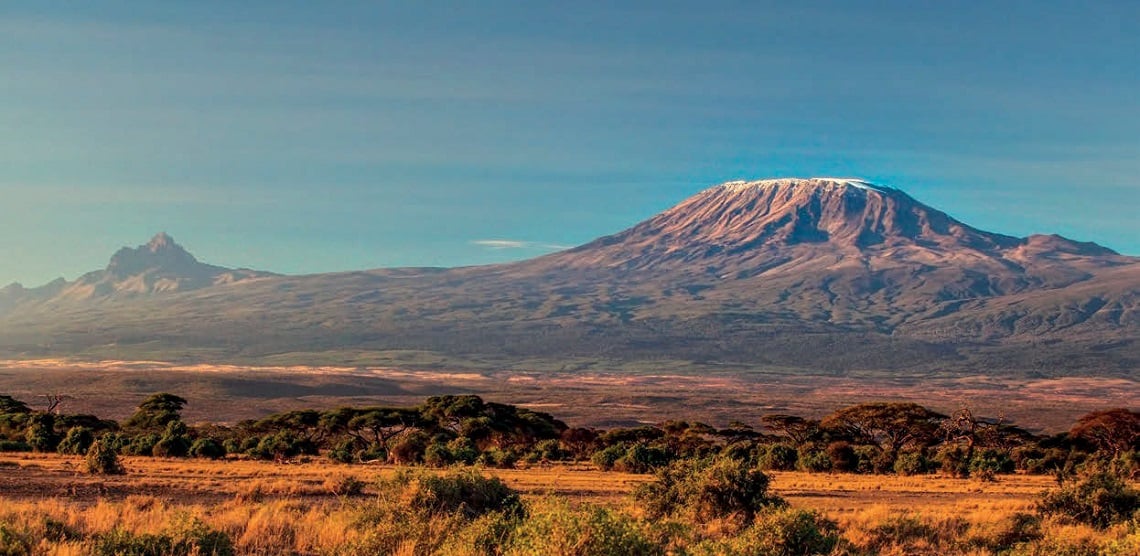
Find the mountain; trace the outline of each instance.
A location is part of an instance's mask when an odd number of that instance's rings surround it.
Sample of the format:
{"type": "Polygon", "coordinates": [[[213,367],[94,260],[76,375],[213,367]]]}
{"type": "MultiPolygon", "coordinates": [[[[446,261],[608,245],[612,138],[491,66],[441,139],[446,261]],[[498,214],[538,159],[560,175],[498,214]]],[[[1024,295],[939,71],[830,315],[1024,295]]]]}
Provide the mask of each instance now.
{"type": "Polygon", "coordinates": [[[271,273],[242,269],[232,269],[201,263],[166,233],[158,233],[147,243],[135,248],[123,247],[111,257],[105,269],[89,272],[71,283],[60,278],[40,288],[27,289],[16,282],[0,290],[0,313],[27,304],[65,304],[69,302],[120,299],[166,293],[191,291],[213,286],[275,276],[271,273]]]}
{"type": "Polygon", "coordinates": [[[69,297],[70,284],[48,301],[28,302],[0,316],[0,350],[18,354],[73,353],[106,356],[182,354],[233,360],[318,361],[507,367],[753,368],[786,371],[971,371],[998,369],[1012,373],[1130,373],[1140,366],[1140,261],[1100,246],[1045,234],[1019,238],[978,230],[918,201],[900,190],[855,179],[815,178],[732,182],[712,187],[631,228],[572,249],[517,263],[448,269],[391,269],[306,276],[184,281],[196,287],[158,288],[162,274],[138,269],[183,268],[189,255],[162,256],[162,265],[134,264],[135,255],[147,260],[162,246],[131,251],[94,280],[120,292],[144,291],[148,295],[114,295],[100,302],[69,297]],[[146,289],[132,289],[140,274],[153,277],[146,289]]]}

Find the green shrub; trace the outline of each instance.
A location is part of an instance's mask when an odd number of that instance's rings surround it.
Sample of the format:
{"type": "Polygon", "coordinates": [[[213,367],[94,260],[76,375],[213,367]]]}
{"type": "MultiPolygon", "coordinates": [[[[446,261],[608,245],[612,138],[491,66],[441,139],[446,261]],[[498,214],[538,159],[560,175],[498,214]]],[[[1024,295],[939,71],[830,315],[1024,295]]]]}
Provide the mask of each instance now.
{"type": "Polygon", "coordinates": [[[423,454],[423,464],[434,467],[445,467],[450,465],[455,461],[451,451],[445,443],[431,443],[426,449],[423,454]]]}
{"type": "Polygon", "coordinates": [[[636,521],[628,516],[608,509],[594,506],[572,508],[564,501],[547,500],[533,507],[528,518],[520,522],[515,529],[502,553],[512,556],[553,555],[597,556],[626,556],[655,555],[665,553],[648,540],[636,521]]]}
{"type": "Polygon", "coordinates": [[[626,453],[613,464],[613,470],[630,473],[649,473],[668,464],[673,458],[668,451],[661,448],[638,443],[630,446],[626,453]]]}
{"type": "Polygon", "coordinates": [[[105,443],[103,439],[99,439],[92,444],[87,452],[85,460],[85,468],[88,473],[109,475],[114,474],[123,474],[125,471],[119,461],[117,452],[105,443]]]}
{"type": "Polygon", "coordinates": [[[831,470],[831,460],[826,452],[817,450],[813,450],[800,454],[797,463],[798,468],[803,471],[814,472],[825,472],[831,470]]]}
{"type": "Polygon", "coordinates": [[[997,474],[1006,474],[1014,472],[1016,468],[1015,462],[1005,453],[995,450],[984,450],[974,455],[969,462],[969,471],[971,476],[983,478],[987,477],[992,478],[997,474]]]}
{"type": "Polygon", "coordinates": [[[902,452],[896,459],[894,465],[894,471],[899,475],[905,476],[923,474],[930,471],[931,465],[928,459],[920,452],[902,452]]]}
{"type": "Polygon", "coordinates": [[[1092,473],[1075,483],[1054,491],[1045,493],[1037,503],[1037,511],[1043,515],[1058,515],[1101,529],[1131,519],[1140,508],[1140,491],[1130,487],[1121,477],[1102,471],[1092,473]]]}
{"type": "Polygon", "coordinates": [[[457,469],[441,475],[419,470],[401,469],[392,479],[381,480],[378,485],[381,492],[395,492],[407,507],[418,512],[433,515],[459,514],[472,518],[491,512],[515,513],[523,511],[519,494],[496,477],[486,477],[474,469],[457,469]]]}
{"type": "Polygon", "coordinates": [[[810,511],[788,508],[778,508],[764,511],[758,514],[754,522],[738,534],[721,539],[703,542],[695,547],[692,552],[697,555],[736,556],[773,556],[831,554],[840,542],[840,533],[836,523],[810,511]]]}
{"type": "Polygon", "coordinates": [[[1041,517],[1032,514],[1017,512],[998,523],[996,529],[987,536],[971,539],[970,543],[975,546],[981,547],[995,553],[1007,551],[1017,546],[1037,540],[1042,537],[1041,517]]]}
{"type": "Polygon", "coordinates": [[[858,464],[858,458],[854,449],[849,442],[842,441],[839,441],[828,444],[826,451],[831,464],[831,470],[839,472],[853,472],[857,470],[858,464]]]}
{"type": "Polygon", "coordinates": [[[465,437],[461,437],[453,440],[448,443],[447,447],[450,452],[453,463],[468,465],[474,464],[479,455],[479,451],[476,445],[471,439],[465,437]]]}
{"type": "Polygon", "coordinates": [[[876,472],[875,462],[880,460],[883,450],[877,446],[871,445],[863,445],[854,447],[856,459],[856,465],[855,472],[868,474],[876,472]]]}
{"type": "Polygon", "coordinates": [[[32,451],[32,446],[26,442],[20,441],[0,440],[0,452],[25,452],[32,451]]]}
{"type": "Polygon", "coordinates": [[[765,507],[784,505],[783,499],[768,494],[770,480],[767,475],[741,461],[727,458],[677,461],[658,472],[655,480],[640,486],[634,492],[635,497],[644,507],[651,518],[657,519],[668,516],[684,517],[698,523],[703,523],[722,518],[732,518],[745,523],[751,521],[756,512],[765,507]]]}
{"type": "Polygon", "coordinates": [[[624,456],[627,450],[626,445],[612,445],[594,453],[591,457],[591,462],[602,470],[607,471],[612,470],[617,460],[624,456]]]}
{"type": "Polygon", "coordinates": [[[505,469],[514,468],[518,460],[516,453],[510,450],[503,450],[496,448],[491,448],[481,453],[476,461],[478,464],[490,467],[505,469]]]}
{"type": "Polygon", "coordinates": [[[784,444],[772,444],[774,445],[761,446],[758,451],[758,465],[762,470],[783,471],[795,469],[798,458],[798,453],[795,448],[784,444]]]}
{"type": "Polygon", "coordinates": [[[873,554],[886,553],[913,554],[918,552],[933,554],[958,553],[956,545],[970,526],[966,521],[955,518],[931,521],[908,515],[897,515],[889,518],[879,525],[868,531],[866,550],[873,554]]]}
{"type": "Polygon", "coordinates": [[[126,446],[125,451],[128,455],[148,456],[152,456],[154,447],[161,438],[156,434],[141,434],[131,439],[130,443],[126,446]]]}
{"type": "Polygon", "coordinates": [[[158,534],[137,534],[121,529],[116,529],[97,537],[92,548],[92,554],[97,556],[230,556],[234,554],[232,542],[225,533],[210,529],[197,520],[192,520],[174,530],[158,534]]]}
{"type": "Polygon", "coordinates": [[[32,541],[30,535],[15,529],[11,524],[0,522],[0,556],[30,556],[32,553],[32,541]]]}
{"type": "Polygon", "coordinates": [[[59,439],[54,430],[55,420],[54,415],[47,413],[36,413],[29,416],[25,434],[25,439],[35,452],[50,452],[55,451],[59,439]]]}
{"type": "Polygon", "coordinates": [[[64,438],[57,447],[57,451],[61,454],[76,455],[85,454],[95,440],[94,434],[90,428],[80,426],[76,426],[69,429],[64,438]]]}
{"type": "Polygon", "coordinates": [[[203,458],[214,460],[222,459],[226,456],[227,452],[223,445],[210,438],[199,438],[190,446],[189,453],[192,457],[203,458]]]}

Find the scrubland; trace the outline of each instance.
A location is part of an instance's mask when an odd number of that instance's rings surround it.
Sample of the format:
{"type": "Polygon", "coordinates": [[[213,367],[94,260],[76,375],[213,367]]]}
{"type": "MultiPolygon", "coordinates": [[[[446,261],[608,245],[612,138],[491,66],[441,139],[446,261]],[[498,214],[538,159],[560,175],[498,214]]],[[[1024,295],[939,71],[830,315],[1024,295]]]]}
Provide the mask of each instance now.
{"type": "Polygon", "coordinates": [[[696,512],[697,503],[655,514],[652,501],[637,493],[639,486],[660,482],[659,476],[599,471],[588,465],[544,465],[521,469],[485,470],[473,467],[431,470],[382,465],[342,465],[318,460],[289,464],[242,460],[217,461],[123,457],[126,475],[100,476],[82,472],[82,458],[48,454],[1,454],[0,465],[0,554],[813,554],[1140,554],[1140,528],[1135,518],[1099,528],[1059,515],[1042,515],[1037,511],[1041,491],[1057,487],[1049,476],[1007,475],[994,482],[930,475],[908,477],[772,471],[764,500],[780,498],[787,504],[755,503],[757,514],[744,521],[731,510],[696,512]],[[501,487],[475,477],[501,477],[501,487]]]}

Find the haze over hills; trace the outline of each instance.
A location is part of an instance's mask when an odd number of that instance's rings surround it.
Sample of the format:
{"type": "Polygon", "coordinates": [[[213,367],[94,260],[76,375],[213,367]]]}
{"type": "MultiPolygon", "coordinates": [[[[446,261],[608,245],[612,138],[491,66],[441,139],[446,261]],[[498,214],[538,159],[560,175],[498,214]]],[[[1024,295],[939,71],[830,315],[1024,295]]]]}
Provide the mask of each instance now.
{"type": "Polygon", "coordinates": [[[245,280],[271,276],[275,274],[245,269],[232,269],[201,263],[164,232],[156,234],[147,244],[134,248],[123,247],[111,257],[105,269],[89,272],[71,283],[61,278],[40,287],[28,289],[16,282],[0,289],[0,311],[28,303],[58,304],[72,302],[130,298],[149,294],[191,291],[211,286],[234,283],[245,280]]]}
{"type": "Polygon", "coordinates": [[[632,228],[565,251],[517,263],[449,269],[391,269],[303,276],[282,276],[202,265],[162,233],[144,247],[119,251],[106,268],[69,283],[59,281],[31,290],[14,285],[0,290],[0,349],[14,356],[72,355],[129,358],[136,355],[215,359],[368,363],[446,361],[507,367],[644,364],[842,372],[908,370],[1070,374],[1131,372],[1140,366],[1140,260],[1094,244],[1045,235],[1017,238],[974,229],[898,190],[854,179],[814,178],[732,182],[715,186],[632,228]]]}

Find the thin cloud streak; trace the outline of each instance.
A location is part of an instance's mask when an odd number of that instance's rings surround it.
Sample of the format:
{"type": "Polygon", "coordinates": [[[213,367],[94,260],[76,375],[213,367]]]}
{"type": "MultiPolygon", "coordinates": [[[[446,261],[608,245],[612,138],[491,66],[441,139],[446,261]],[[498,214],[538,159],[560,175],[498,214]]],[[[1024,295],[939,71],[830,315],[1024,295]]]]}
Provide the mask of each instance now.
{"type": "Polygon", "coordinates": [[[470,241],[472,244],[495,250],[514,249],[562,250],[571,248],[573,246],[559,244],[518,240],[496,239],[482,239],[470,241]]]}

